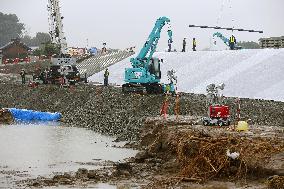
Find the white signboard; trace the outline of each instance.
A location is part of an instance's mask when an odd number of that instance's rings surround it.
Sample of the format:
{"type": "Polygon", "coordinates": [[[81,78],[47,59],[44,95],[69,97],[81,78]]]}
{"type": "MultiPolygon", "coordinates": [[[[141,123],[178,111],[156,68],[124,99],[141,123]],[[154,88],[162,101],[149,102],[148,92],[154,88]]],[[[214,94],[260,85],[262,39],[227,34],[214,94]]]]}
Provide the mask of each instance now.
{"type": "Polygon", "coordinates": [[[135,76],[135,78],[139,79],[142,75],[142,72],[134,72],[135,76]]]}

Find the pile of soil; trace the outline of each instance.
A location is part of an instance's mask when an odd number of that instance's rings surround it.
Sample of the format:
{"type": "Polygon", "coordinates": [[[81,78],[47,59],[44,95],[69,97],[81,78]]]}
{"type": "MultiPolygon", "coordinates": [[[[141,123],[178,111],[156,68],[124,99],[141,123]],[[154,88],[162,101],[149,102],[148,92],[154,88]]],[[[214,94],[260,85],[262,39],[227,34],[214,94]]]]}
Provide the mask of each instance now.
{"type": "Polygon", "coordinates": [[[158,121],[156,118],[147,120],[141,139],[140,148],[144,150],[136,155],[136,163],[156,162],[152,159],[160,161],[159,168],[152,174],[156,176],[160,175],[161,179],[155,179],[146,186],[150,188],[179,186],[183,182],[188,182],[207,183],[208,181],[215,180],[230,182],[238,182],[243,183],[255,181],[264,185],[268,184],[272,188],[279,188],[283,187],[284,163],[282,160],[284,157],[284,137],[283,128],[279,127],[274,127],[270,129],[270,135],[259,134],[258,127],[251,127],[249,132],[242,132],[240,133],[229,128],[209,127],[198,125],[189,125],[198,121],[198,118],[193,118],[188,125],[179,125],[171,121],[167,122],[158,121]],[[279,175],[272,178],[271,180],[272,175],[279,175]],[[265,180],[269,178],[269,181],[265,180]]]}

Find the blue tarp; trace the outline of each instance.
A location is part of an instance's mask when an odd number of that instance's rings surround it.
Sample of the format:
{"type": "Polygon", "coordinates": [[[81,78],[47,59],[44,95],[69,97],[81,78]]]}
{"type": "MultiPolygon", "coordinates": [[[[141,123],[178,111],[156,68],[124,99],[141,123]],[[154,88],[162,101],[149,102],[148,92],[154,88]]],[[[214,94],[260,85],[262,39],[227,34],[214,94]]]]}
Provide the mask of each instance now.
{"type": "Polygon", "coordinates": [[[91,47],[89,50],[90,53],[94,55],[97,54],[97,50],[98,51],[96,47],[91,47]]]}
{"type": "Polygon", "coordinates": [[[12,114],[15,120],[22,121],[59,121],[61,117],[61,114],[56,112],[56,113],[45,112],[41,112],[37,111],[24,109],[23,109],[12,108],[8,109],[12,114]]]}

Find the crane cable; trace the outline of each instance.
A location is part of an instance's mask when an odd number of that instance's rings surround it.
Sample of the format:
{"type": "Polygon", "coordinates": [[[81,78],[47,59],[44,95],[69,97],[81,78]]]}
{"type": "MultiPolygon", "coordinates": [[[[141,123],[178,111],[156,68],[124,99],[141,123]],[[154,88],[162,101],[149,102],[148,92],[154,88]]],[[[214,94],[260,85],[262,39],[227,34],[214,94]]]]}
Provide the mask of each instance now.
{"type": "Polygon", "coordinates": [[[222,0],[222,3],[221,8],[219,14],[217,18],[216,26],[218,26],[220,20],[224,9],[225,1],[227,0],[222,0]]]}
{"type": "MultiPolygon", "coordinates": [[[[228,1],[226,0],[222,0],[222,4],[220,9],[219,14],[217,18],[216,24],[216,28],[218,26],[221,19],[222,15],[224,11],[225,1],[228,1]]],[[[211,47],[213,45],[217,45],[217,42],[214,36],[213,37],[213,41],[214,41],[212,45],[212,38],[210,38],[211,40],[210,41],[211,47]]]]}
{"type": "MultiPolygon", "coordinates": [[[[218,17],[217,16],[216,26],[218,26],[222,16],[223,12],[224,12],[225,2],[228,1],[229,8],[231,21],[232,25],[232,27],[234,30],[235,26],[234,21],[235,21],[233,17],[232,6],[232,0],[222,0],[222,3],[220,11],[218,17]]],[[[213,37],[214,43],[214,45],[216,45],[216,41],[215,37],[213,37]]],[[[233,30],[232,29],[232,31],[233,34],[233,30]]]]}
{"type": "MultiPolygon", "coordinates": [[[[229,5],[230,14],[232,25],[232,27],[234,30],[235,26],[235,20],[233,16],[233,11],[232,4],[232,0],[228,0],[229,2],[228,1],[229,5]]],[[[232,31],[233,34],[233,30],[232,31]]]]}
{"type": "Polygon", "coordinates": [[[225,3],[225,1],[228,1],[229,8],[231,21],[232,23],[232,27],[234,30],[235,26],[235,19],[233,17],[233,11],[232,4],[232,0],[222,0],[222,3],[220,11],[218,17],[217,16],[216,26],[218,26],[221,19],[222,15],[224,11],[225,3]]]}

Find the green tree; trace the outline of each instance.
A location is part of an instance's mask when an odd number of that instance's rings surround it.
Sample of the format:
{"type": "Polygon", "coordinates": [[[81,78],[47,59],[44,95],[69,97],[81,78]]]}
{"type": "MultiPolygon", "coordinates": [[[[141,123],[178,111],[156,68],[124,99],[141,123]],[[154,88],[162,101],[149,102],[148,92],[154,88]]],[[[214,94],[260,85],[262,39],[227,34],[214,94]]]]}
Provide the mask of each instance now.
{"type": "Polygon", "coordinates": [[[39,56],[43,54],[43,50],[39,48],[37,50],[36,48],[33,52],[34,57],[35,56],[39,56]]]}
{"type": "Polygon", "coordinates": [[[42,50],[42,53],[47,56],[52,56],[54,54],[58,54],[56,55],[60,54],[60,46],[56,44],[49,42],[47,43],[45,43],[42,50]]]}
{"type": "Polygon", "coordinates": [[[11,41],[11,39],[16,38],[20,38],[23,32],[24,28],[24,24],[19,22],[19,21],[18,17],[14,14],[5,14],[1,12],[0,13],[0,46],[2,46],[11,41]]]}
{"type": "Polygon", "coordinates": [[[48,33],[38,32],[35,37],[34,39],[33,37],[34,42],[34,46],[39,46],[43,43],[47,43],[51,41],[51,38],[49,34],[48,33]]]}
{"type": "Polygon", "coordinates": [[[242,43],[241,41],[237,43],[237,46],[240,46],[244,49],[260,49],[261,48],[259,44],[255,42],[251,41],[246,41],[248,42],[243,41],[242,43]]]}
{"type": "Polygon", "coordinates": [[[31,46],[41,46],[41,44],[50,42],[51,40],[51,38],[49,34],[48,33],[38,32],[34,38],[33,36],[33,38],[27,35],[26,35],[21,38],[22,42],[24,42],[26,45],[31,46]]]}
{"type": "Polygon", "coordinates": [[[22,37],[21,40],[22,42],[26,44],[26,45],[30,47],[33,46],[34,46],[33,43],[33,38],[32,38],[28,35],[26,35],[22,37]]]}

